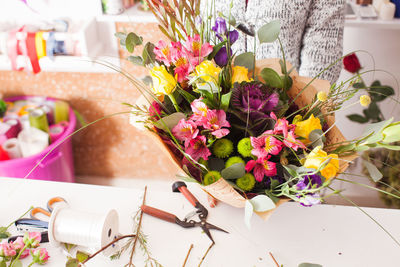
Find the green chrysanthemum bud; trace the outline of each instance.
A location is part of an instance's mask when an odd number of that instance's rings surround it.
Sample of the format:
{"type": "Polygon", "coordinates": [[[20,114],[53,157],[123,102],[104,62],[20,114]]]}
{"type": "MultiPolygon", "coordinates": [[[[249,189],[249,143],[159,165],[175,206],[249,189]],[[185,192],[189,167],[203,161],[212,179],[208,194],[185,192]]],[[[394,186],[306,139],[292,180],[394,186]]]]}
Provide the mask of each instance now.
{"type": "Polygon", "coordinates": [[[203,183],[205,185],[209,185],[214,183],[220,179],[221,178],[221,174],[217,171],[210,171],[204,176],[203,183]]]}
{"type": "Polygon", "coordinates": [[[236,185],[241,189],[245,191],[249,191],[253,189],[255,185],[256,181],[254,175],[253,175],[250,173],[246,173],[244,176],[236,180],[236,185]]]}
{"type": "Polygon", "coordinates": [[[234,164],[238,163],[242,163],[245,164],[245,162],[242,158],[238,156],[233,156],[235,157],[231,157],[226,161],[225,166],[225,168],[227,168],[233,165],[234,164]]]}
{"type": "Polygon", "coordinates": [[[216,157],[221,158],[227,158],[233,151],[233,143],[231,140],[224,138],[216,141],[213,146],[213,152],[216,157]]]}
{"type": "Polygon", "coordinates": [[[251,157],[251,152],[253,148],[251,144],[251,142],[250,138],[247,137],[240,140],[237,147],[238,147],[238,152],[244,157],[251,157]]]}

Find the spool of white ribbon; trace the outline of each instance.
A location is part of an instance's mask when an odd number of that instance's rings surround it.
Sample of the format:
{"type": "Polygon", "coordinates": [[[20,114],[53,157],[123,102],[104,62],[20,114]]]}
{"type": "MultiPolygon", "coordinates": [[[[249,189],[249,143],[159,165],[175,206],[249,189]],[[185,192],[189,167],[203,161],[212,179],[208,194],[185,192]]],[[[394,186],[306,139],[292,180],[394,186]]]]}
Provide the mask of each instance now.
{"type": "MultiPolygon", "coordinates": [[[[51,245],[60,246],[60,243],[67,243],[81,246],[92,249],[98,250],[114,240],[119,234],[119,223],[118,214],[115,210],[111,210],[106,214],[97,214],[75,210],[70,208],[67,204],[56,207],[53,211],[49,223],[48,233],[50,242],[51,245]]],[[[118,249],[117,243],[115,246],[111,246],[102,252],[106,256],[114,254],[118,249]]]]}
{"type": "Polygon", "coordinates": [[[22,153],[21,153],[19,141],[15,138],[11,138],[11,139],[6,140],[2,145],[3,150],[6,151],[10,159],[20,158],[22,157],[22,153]]]}
{"type": "Polygon", "coordinates": [[[395,13],[396,7],[394,3],[388,2],[390,3],[382,3],[380,7],[379,18],[382,20],[393,20],[395,13]]]}
{"type": "Polygon", "coordinates": [[[389,0],[373,0],[373,6],[379,14],[382,4],[389,3],[389,0]]]}
{"type": "Polygon", "coordinates": [[[46,148],[48,147],[49,143],[49,134],[38,129],[33,127],[30,127],[32,128],[22,130],[18,135],[18,139],[23,157],[28,157],[36,154],[41,152],[46,148]]]}

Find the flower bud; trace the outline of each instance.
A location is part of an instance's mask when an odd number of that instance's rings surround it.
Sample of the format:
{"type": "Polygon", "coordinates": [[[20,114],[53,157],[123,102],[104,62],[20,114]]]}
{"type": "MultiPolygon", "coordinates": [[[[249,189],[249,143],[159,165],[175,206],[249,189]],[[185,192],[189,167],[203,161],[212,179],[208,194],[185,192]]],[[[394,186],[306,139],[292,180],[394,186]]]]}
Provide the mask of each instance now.
{"type": "Polygon", "coordinates": [[[33,262],[40,264],[45,264],[48,260],[50,257],[47,250],[44,248],[36,248],[38,249],[33,249],[31,250],[31,254],[33,258],[33,262]]]}
{"type": "Polygon", "coordinates": [[[25,233],[23,240],[23,241],[28,247],[29,248],[34,248],[38,247],[40,242],[41,242],[41,233],[39,232],[28,232],[30,233],[25,233]]]}
{"type": "Polygon", "coordinates": [[[370,105],[371,101],[371,99],[369,95],[362,95],[360,98],[360,104],[365,107],[368,107],[370,105]]]}

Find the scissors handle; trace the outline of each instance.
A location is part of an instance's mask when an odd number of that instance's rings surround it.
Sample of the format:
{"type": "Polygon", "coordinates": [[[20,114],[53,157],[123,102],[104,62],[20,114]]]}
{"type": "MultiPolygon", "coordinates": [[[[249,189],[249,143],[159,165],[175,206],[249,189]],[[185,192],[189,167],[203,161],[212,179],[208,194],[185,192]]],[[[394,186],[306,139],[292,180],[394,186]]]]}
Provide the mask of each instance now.
{"type": "Polygon", "coordinates": [[[179,191],[180,192],[184,195],[187,200],[195,207],[197,208],[200,203],[192,193],[188,190],[186,185],[184,182],[178,181],[179,182],[175,182],[172,186],[172,190],[175,192],[179,191]]]}
{"type": "Polygon", "coordinates": [[[147,214],[160,219],[173,223],[176,223],[178,219],[175,215],[172,214],[146,205],[142,205],[141,208],[142,211],[147,214]]]}
{"type": "Polygon", "coordinates": [[[54,204],[60,202],[65,202],[66,204],[66,200],[64,198],[60,197],[54,197],[50,199],[47,203],[47,209],[51,212],[52,212],[54,208],[53,207],[54,204]]]}
{"type": "Polygon", "coordinates": [[[52,216],[51,215],[51,213],[49,211],[39,207],[35,207],[37,208],[33,208],[30,213],[30,217],[33,219],[37,219],[39,220],[37,216],[35,215],[39,214],[42,214],[48,217],[52,216]]]}

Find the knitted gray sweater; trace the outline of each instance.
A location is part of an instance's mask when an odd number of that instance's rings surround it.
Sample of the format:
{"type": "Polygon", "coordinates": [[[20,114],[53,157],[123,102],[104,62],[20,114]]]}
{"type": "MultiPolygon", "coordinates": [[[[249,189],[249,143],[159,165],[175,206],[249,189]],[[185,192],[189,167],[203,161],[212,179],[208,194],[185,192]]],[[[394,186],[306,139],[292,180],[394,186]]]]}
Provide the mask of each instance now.
{"type": "MultiPolygon", "coordinates": [[[[239,21],[244,22],[249,25],[255,25],[255,30],[272,20],[279,19],[281,22],[281,32],[280,37],[282,41],[287,60],[293,64],[302,76],[306,76],[313,77],[336,60],[342,56],[343,44],[344,10],[345,4],[345,0],[248,0],[248,4],[246,9],[246,0],[233,0],[232,15],[239,21]]],[[[257,48],[257,58],[263,58],[282,57],[278,41],[271,44],[263,44],[257,48]]],[[[233,46],[235,52],[253,51],[253,38],[244,36],[244,34],[240,34],[240,39],[233,46]]],[[[338,79],[342,66],[340,62],[319,77],[334,82],[338,79]]],[[[226,15],[229,13],[230,0],[215,0],[216,9],[226,15]]],[[[211,6],[211,0],[207,3],[211,6]]]]}

